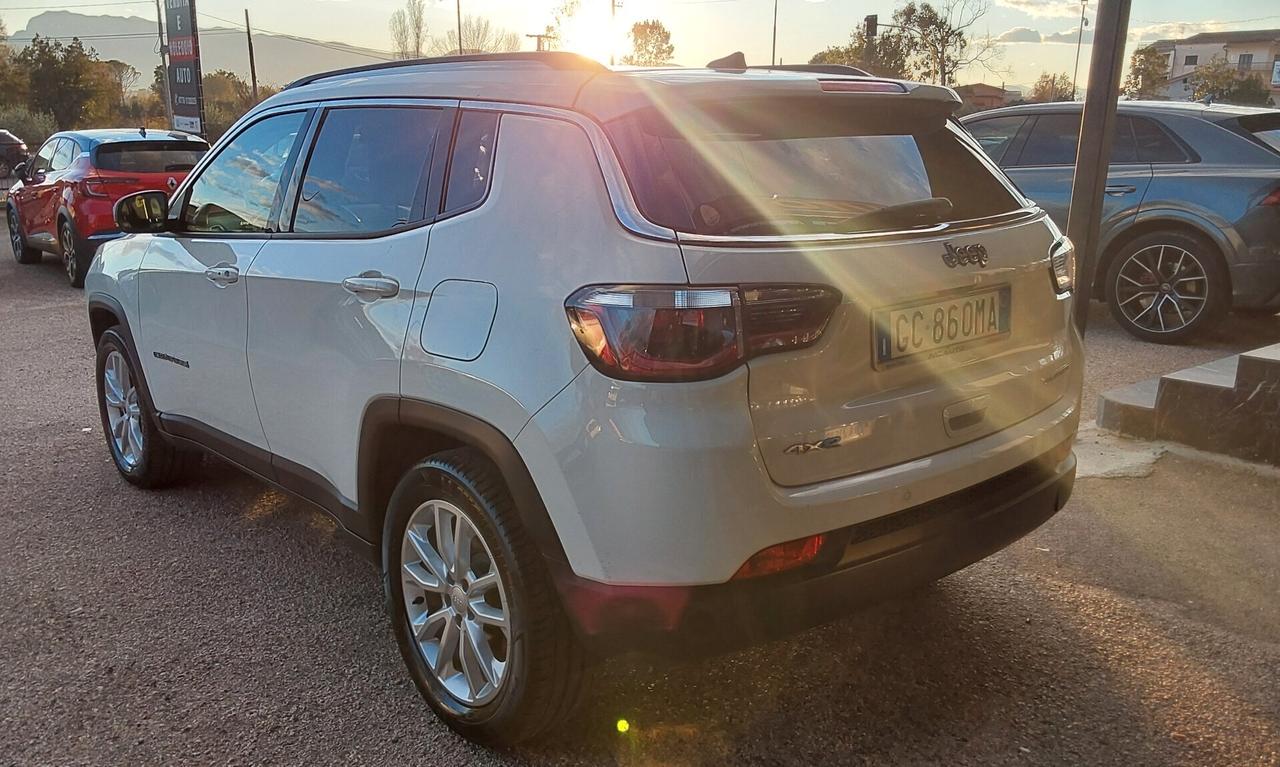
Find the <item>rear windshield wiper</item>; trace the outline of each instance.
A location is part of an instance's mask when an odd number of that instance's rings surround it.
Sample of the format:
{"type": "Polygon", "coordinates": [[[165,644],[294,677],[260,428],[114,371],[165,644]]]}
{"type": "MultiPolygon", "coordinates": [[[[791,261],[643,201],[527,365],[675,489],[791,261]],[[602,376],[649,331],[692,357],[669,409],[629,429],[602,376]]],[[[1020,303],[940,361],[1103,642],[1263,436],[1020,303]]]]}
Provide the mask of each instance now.
{"type": "Polygon", "coordinates": [[[890,226],[904,226],[911,227],[932,225],[944,220],[953,211],[953,205],[949,199],[944,197],[931,197],[881,208],[852,216],[838,223],[837,226],[856,225],[857,230],[890,226]]]}

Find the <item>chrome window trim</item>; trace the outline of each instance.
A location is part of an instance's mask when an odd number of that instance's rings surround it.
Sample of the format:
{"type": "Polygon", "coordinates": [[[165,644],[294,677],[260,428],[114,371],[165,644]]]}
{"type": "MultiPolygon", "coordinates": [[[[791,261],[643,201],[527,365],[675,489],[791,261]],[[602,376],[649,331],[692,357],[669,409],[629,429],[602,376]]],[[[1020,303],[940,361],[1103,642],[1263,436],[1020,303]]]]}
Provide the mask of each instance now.
{"type": "Polygon", "coordinates": [[[798,235],[773,235],[744,237],[687,233],[678,233],[679,242],[686,244],[715,246],[770,247],[789,245],[849,243],[875,241],[887,241],[933,237],[944,237],[965,232],[1043,220],[1047,214],[1034,204],[1023,208],[989,217],[941,223],[932,226],[907,229],[852,233],[833,233],[798,235]]]}

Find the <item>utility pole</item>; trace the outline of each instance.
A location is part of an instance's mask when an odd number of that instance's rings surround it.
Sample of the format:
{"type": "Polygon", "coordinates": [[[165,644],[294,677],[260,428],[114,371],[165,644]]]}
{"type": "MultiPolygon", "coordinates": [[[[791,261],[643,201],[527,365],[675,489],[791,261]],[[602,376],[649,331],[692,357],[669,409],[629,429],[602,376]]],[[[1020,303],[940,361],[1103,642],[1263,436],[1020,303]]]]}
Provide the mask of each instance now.
{"type": "Polygon", "coordinates": [[[162,81],[166,120],[169,128],[173,128],[173,107],[169,84],[169,74],[167,56],[168,49],[165,38],[160,0],[156,0],[157,25],[159,50],[163,74],[162,81]]]}
{"type": "Polygon", "coordinates": [[[249,63],[251,78],[253,100],[255,104],[258,102],[258,83],[256,75],[256,68],[254,50],[250,22],[248,8],[244,10],[249,63]]]}
{"type": "Polygon", "coordinates": [[[456,0],[456,7],[457,28],[458,44],[458,55],[463,55],[462,21],[461,6],[461,0],[456,0]]]}
{"type": "Polygon", "coordinates": [[[1073,87],[1072,98],[1073,102],[1077,96],[1077,86],[1079,62],[1081,50],[1083,31],[1087,23],[1086,16],[1087,0],[1081,0],[1081,12],[1076,53],[1075,58],[1075,63],[1073,71],[1072,85],[1073,87]]]}
{"type": "Polygon", "coordinates": [[[609,0],[611,9],[609,42],[610,50],[610,66],[615,66],[616,21],[616,11],[621,4],[621,0],[609,0]]]}
{"type": "Polygon", "coordinates": [[[535,39],[536,45],[536,51],[543,51],[548,50],[546,46],[546,41],[550,39],[554,39],[555,35],[547,33],[541,34],[525,34],[526,37],[535,39]]]}
{"type": "Polygon", "coordinates": [[[1076,248],[1077,270],[1074,288],[1074,311],[1076,324],[1081,334],[1085,333],[1097,259],[1101,214],[1116,121],[1116,114],[1131,5],[1131,0],[1100,0],[1095,21],[1095,40],[1091,54],[1088,89],[1085,98],[1067,227],[1067,231],[1076,248]]]}
{"type": "Polygon", "coordinates": [[[771,50],[771,66],[777,66],[776,50],[777,28],[778,4],[778,0],[774,0],[773,15],[772,41],[771,50]]]}

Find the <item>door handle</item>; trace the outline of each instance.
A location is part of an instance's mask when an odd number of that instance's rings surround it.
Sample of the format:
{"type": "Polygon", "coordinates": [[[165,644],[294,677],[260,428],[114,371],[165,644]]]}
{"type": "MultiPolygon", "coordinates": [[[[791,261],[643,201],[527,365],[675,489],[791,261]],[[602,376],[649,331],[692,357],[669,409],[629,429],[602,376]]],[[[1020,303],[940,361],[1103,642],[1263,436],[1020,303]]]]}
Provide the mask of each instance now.
{"type": "Polygon", "coordinates": [[[1133,193],[1136,191],[1136,187],[1131,185],[1107,185],[1105,188],[1105,193],[1109,196],[1121,196],[1133,193]]]}
{"type": "Polygon", "coordinates": [[[237,282],[239,278],[239,271],[236,267],[223,263],[205,270],[204,274],[207,279],[219,287],[226,287],[237,282]]]}
{"type": "Polygon", "coordinates": [[[360,298],[371,300],[394,297],[398,294],[400,287],[399,283],[393,278],[387,277],[376,271],[369,271],[356,276],[348,277],[341,282],[344,289],[360,298]]]}

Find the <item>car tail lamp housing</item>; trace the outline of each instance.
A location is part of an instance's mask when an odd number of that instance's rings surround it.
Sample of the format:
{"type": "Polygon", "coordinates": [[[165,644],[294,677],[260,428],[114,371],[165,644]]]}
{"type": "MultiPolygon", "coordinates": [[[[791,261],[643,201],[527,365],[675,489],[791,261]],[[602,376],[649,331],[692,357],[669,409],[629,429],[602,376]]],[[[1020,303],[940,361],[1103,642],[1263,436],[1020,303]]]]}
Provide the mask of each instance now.
{"type": "Polygon", "coordinates": [[[107,183],[104,179],[96,177],[89,177],[82,180],[80,184],[81,192],[88,197],[107,198],[112,196],[106,187],[107,183]]]}
{"type": "Polygon", "coordinates": [[[641,286],[589,286],[574,293],[565,304],[571,329],[592,364],[604,374],[620,380],[670,382],[705,380],[726,374],[751,356],[802,348],[819,340],[842,296],[826,286],[759,286],[737,287],[641,286]]]}
{"type": "Polygon", "coordinates": [[[1280,207],[1280,188],[1277,188],[1265,197],[1259,204],[1260,206],[1275,207],[1280,207]]]}
{"type": "Polygon", "coordinates": [[[818,557],[827,538],[826,534],[817,534],[807,537],[774,545],[760,551],[747,560],[733,576],[733,580],[741,580],[779,573],[806,565],[812,562],[818,557]]]}
{"type": "Polygon", "coordinates": [[[1055,292],[1060,295],[1070,293],[1074,288],[1076,273],[1076,256],[1074,244],[1068,237],[1063,237],[1054,244],[1049,253],[1050,267],[1050,274],[1055,292]]]}

